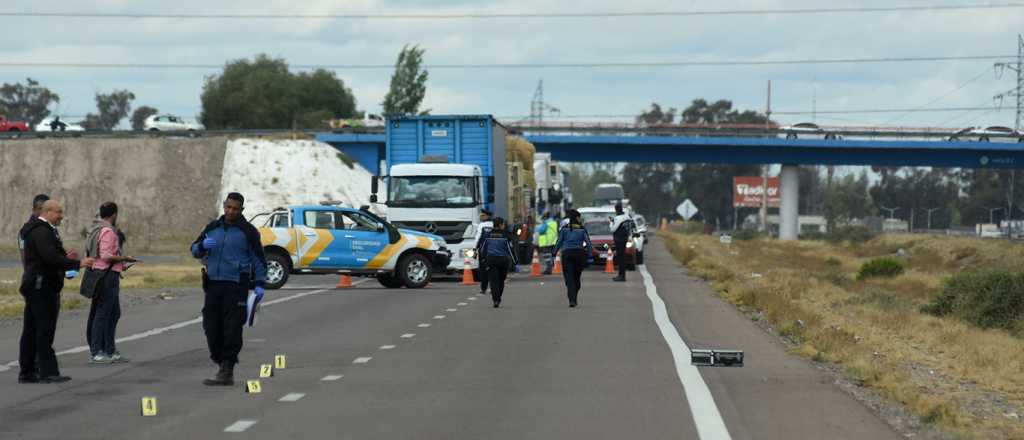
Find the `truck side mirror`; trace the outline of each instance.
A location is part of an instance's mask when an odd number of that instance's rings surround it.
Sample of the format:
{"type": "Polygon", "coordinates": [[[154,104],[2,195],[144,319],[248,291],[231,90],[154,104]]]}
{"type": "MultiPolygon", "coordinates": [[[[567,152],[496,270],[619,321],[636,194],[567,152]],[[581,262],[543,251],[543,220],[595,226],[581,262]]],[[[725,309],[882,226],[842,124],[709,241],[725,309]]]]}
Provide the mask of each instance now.
{"type": "Polygon", "coordinates": [[[378,177],[376,176],[371,176],[371,193],[375,195],[378,191],[378,177]]]}

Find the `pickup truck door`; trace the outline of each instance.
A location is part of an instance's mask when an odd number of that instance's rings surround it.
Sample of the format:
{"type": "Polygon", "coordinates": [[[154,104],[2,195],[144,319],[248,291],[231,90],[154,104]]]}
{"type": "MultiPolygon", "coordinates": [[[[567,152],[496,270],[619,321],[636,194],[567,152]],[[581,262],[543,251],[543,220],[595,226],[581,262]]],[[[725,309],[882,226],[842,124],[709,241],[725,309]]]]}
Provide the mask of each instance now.
{"type": "Polygon", "coordinates": [[[389,236],[382,224],[370,217],[358,212],[349,211],[345,213],[345,237],[349,242],[353,260],[352,261],[353,267],[364,268],[380,254],[389,243],[389,236]]]}
{"type": "Polygon", "coordinates": [[[302,217],[295,226],[298,242],[297,251],[298,261],[297,268],[322,269],[342,269],[351,267],[346,263],[346,255],[342,250],[346,248],[344,232],[341,228],[341,216],[339,211],[330,209],[318,210],[302,210],[302,217]]]}

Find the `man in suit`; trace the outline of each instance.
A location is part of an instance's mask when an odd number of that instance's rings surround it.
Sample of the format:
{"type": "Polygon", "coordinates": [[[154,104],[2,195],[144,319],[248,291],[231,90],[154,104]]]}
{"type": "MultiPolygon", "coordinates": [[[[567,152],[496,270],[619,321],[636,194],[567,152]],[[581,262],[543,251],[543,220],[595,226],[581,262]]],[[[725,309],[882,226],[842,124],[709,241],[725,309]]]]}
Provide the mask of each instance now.
{"type": "Polygon", "coordinates": [[[65,251],[57,228],[63,220],[63,211],[57,200],[48,200],[42,204],[38,218],[29,223],[24,230],[24,271],[19,289],[26,302],[25,306],[19,358],[20,368],[19,383],[61,383],[72,379],[60,374],[55,353],[52,347],[60,308],[60,293],[63,288],[65,276],[73,277],[82,266],[91,266],[93,259],[88,257],[79,262],[77,253],[65,251]]]}

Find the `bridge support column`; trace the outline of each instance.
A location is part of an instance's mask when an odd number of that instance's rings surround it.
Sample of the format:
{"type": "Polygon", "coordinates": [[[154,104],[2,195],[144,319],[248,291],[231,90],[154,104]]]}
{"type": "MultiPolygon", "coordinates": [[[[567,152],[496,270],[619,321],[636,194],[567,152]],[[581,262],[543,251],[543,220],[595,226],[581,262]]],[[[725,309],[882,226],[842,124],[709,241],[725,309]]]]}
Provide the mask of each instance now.
{"type": "Polygon", "coordinates": [[[798,166],[783,164],[781,168],[780,183],[781,200],[780,209],[779,240],[797,240],[799,231],[798,205],[799,193],[799,179],[798,166]]]}

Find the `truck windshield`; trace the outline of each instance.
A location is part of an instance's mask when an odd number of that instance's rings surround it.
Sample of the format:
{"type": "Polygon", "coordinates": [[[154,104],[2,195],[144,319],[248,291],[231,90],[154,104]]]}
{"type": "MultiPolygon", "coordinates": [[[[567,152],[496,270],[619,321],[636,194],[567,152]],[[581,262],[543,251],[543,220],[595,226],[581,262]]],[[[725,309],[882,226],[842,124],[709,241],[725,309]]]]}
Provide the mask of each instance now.
{"type": "Polygon", "coordinates": [[[470,207],[475,206],[479,203],[477,185],[477,179],[473,177],[441,176],[411,176],[407,177],[394,177],[390,178],[388,207],[470,207]]]}

